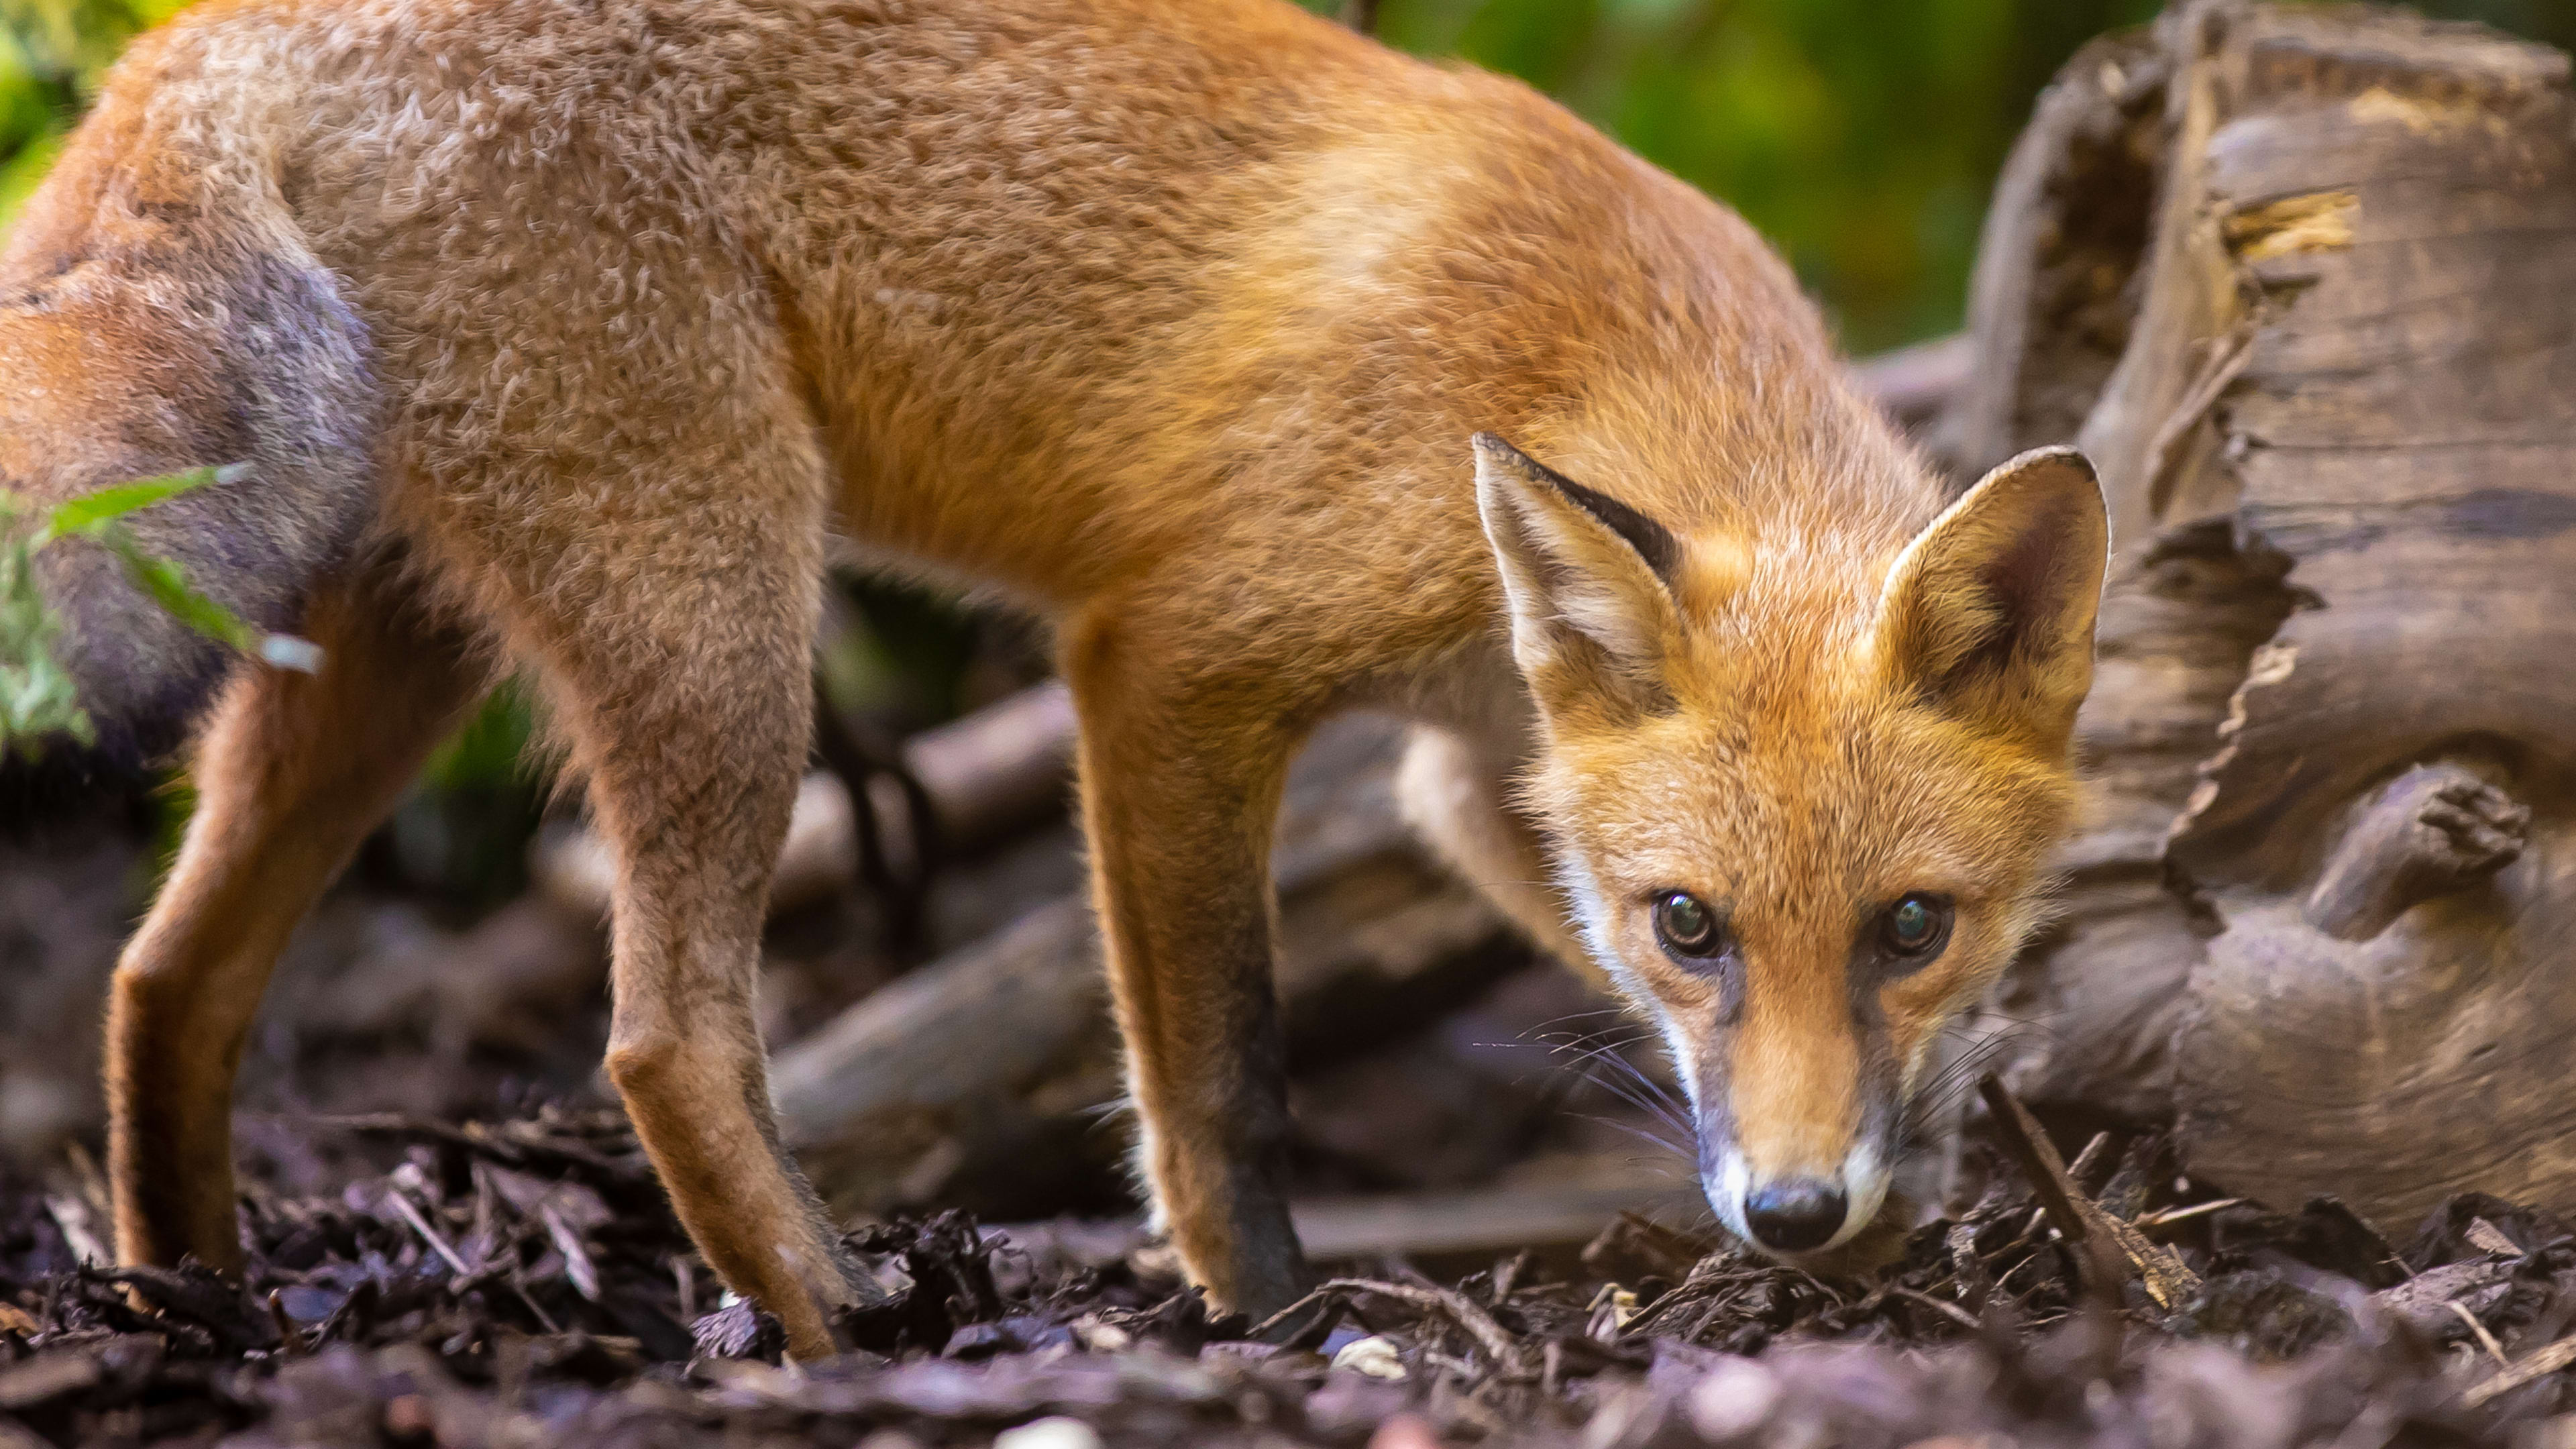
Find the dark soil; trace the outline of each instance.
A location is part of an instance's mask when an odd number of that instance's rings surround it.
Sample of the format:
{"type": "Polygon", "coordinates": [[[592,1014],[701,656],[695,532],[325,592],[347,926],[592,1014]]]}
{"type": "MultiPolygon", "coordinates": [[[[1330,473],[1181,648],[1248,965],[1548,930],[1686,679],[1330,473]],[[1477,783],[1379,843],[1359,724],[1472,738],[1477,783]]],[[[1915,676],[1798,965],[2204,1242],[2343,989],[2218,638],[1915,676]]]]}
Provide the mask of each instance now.
{"type": "Polygon", "coordinates": [[[700,1443],[965,1444],[1046,1418],[1013,1441],[1022,1449],[1084,1449],[1091,1444],[1503,1444],[1897,1446],[1924,1442],[2229,1446],[2559,1443],[2576,1376],[2551,1370],[2498,1392],[2576,1327],[2576,1240],[2559,1221],[2485,1199],[2457,1198],[2400,1246],[2325,1199],[2294,1213],[2184,1199],[2154,1138],[2079,1157],[2072,1180],[2198,1281],[2187,1299],[2159,1305],[2145,1282],[2087,1267],[2019,1176],[2001,1169],[1972,1213],[1915,1230],[1897,1263],[1847,1279],[1820,1278],[1631,1217],[1592,1244],[1578,1277],[1549,1276],[1529,1256],[1444,1284],[1389,1262],[1349,1270],[1280,1322],[1213,1321],[1162,1250],[1125,1225],[1065,1222],[995,1231],[956,1214],[874,1227],[848,1240],[884,1293],[842,1323],[852,1351],[820,1366],[780,1365],[775,1325],[723,1297],[668,1216],[630,1133],[614,1114],[555,1111],[464,1128],[401,1117],[246,1121],[245,1157],[336,1177],[336,1193],[290,1197],[247,1186],[247,1284],[207,1273],[86,1267],[106,1230],[94,1174],[0,1191],[0,1449],[173,1440],[410,1446],[700,1443]]]}

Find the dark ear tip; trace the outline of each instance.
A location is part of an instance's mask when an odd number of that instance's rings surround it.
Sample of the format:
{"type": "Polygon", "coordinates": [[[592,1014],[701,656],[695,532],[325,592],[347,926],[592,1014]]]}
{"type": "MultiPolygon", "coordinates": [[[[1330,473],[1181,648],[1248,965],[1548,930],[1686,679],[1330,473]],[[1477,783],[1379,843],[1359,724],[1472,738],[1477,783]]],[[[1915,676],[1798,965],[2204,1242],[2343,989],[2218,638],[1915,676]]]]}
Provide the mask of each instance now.
{"type": "Polygon", "coordinates": [[[1549,470],[1498,434],[1490,431],[1479,431],[1471,437],[1480,465],[1511,474],[1532,485],[1556,482],[1549,470]]]}

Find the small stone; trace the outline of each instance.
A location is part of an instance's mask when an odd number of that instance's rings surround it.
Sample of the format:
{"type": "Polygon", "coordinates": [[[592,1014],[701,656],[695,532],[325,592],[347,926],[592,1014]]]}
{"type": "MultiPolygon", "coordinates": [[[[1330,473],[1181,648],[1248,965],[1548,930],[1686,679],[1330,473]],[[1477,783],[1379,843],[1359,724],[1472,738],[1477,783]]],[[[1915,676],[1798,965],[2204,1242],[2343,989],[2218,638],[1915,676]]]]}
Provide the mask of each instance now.
{"type": "Polygon", "coordinates": [[[1741,1438],[1760,1428],[1770,1417],[1783,1396],[1777,1377],[1759,1362],[1735,1356],[1715,1364],[1689,1392],[1685,1407],[1692,1425],[1704,1439],[1715,1442],[1741,1438]]]}
{"type": "Polygon", "coordinates": [[[405,1394],[388,1400],[381,1411],[384,1436],[398,1443],[423,1441],[433,1437],[436,1429],[436,1418],[428,1402],[419,1395],[405,1394]]]}
{"type": "Polygon", "coordinates": [[[1389,1418],[1376,1429],[1369,1440],[1368,1449],[1441,1449],[1440,1442],[1430,1423],[1420,1416],[1407,1413],[1389,1418]]]}
{"type": "Polygon", "coordinates": [[[1035,1420],[1002,1432],[993,1441],[994,1449],[1105,1449],[1102,1439],[1091,1426],[1080,1420],[1063,1416],[1052,1416],[1035,1420]]]}
{"type": "Polygon", "coordinates": [[[1133,1337],[1126,1330],[1093,1317],[1087,1317],[1074,1324],[1075,1338],[1086,1348],[1095,1352],[1112,1353],[1125,1351],[1133,1347],[1133,1337]]]}
{"type": "Polygon", "coordinates": [[[1389,1337],[1371,1336],[1351,1342],[1334,1355],[1331,1361],[1331,1368],[1351,1371],[1370,1377],[1389,1380],[1401,1380],[1408,1377],[1397,1346],[1389,1337]]]}

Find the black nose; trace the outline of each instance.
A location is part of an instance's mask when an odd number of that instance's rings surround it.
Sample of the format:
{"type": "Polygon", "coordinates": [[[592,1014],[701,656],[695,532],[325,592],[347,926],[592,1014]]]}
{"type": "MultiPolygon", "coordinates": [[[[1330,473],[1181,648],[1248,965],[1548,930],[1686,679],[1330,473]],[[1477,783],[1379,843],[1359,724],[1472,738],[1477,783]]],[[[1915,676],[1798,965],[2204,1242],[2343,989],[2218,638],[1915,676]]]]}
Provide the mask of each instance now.
{"type": "Polygon", "coordinates": [[[1776,1251],[1797,1252],[1818,1248],[1829,1242],[1844,1225],[1848,1203],[1843,1191],[1809,1179],[1768,1184],[1750,1192],[1745,1203],[1746,1224],[1759,1245],[1776,1251]]]}

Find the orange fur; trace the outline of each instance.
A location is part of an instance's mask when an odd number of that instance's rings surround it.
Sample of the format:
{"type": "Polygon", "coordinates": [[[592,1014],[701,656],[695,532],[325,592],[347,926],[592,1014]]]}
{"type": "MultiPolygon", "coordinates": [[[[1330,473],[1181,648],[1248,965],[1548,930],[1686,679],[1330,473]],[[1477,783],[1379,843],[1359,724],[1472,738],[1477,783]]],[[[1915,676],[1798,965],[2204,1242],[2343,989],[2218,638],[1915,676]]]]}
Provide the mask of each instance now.
{"type": "MultiPolygon", "coordinates": [[[[148,540],[268,623],[304,617],[338,652],[319,681],[237,678],[199,757],[205,795],[181,870],[121,964],[113,1044],[121,1252],[233,1262],[222,1099],[250,994],[282,934],[463,693],[444,651],[370,641],[366,611],[399,608],[527,670],[551,701],[621,859],[612,1073],[686,1224],[724,1277],[781,1315],[799,1355],[826,1352],[842,1279],[811,1197],[775,1145],[749,998],[765,882],[806,745],[805,671],[827,527],[892,565],[996,587],[1054,619],[1083,722],[1081,796],[1156,1203],[1190,1268],[1226,1307],[1276,1309],[1305,1279],[1279,1188],[1284,1131],[1265,861],[1284,762],[1317,717],[1359,702],[1410,711],[1435,732],[1407,773],[1418,819],[1545,942],[1576,949],[1543,863],[1571,885],[1598,962],[1662,1023],[1701,1092],[1709,1141],[1775,1171],[1808,1170],[1868,1136],[1928,1031],[1991,977],[2028,923],[2040,855],[2065,814],[2065,690],[2080,692],[2101,546],[2089,479],[2044,459],[1899,565],[1943,501],[1918,461],[1850,385],[1788,272],[1739,220],[1508,80],[1406,60],[1276,0],[209,0],[135,46],[0,258],[0,473],[43,497],[166,466],[249,460],[249,476],[176,505],[148,540]],[[1952,955],[1852,1010],[1844,956],[1865,904],[1930,885],[1961,902],[1952,955]],[[1689,886],[1725,903],[1751,970],[1736,1026],[1715,1021],[1710,986],[1659,957],[1643,914],[1655,890],[1689,886]],[[1543,471],[1477,431],[1492,429],[1670,536],[1662,571],[1543,471]]],[[[205,665],[89,557],[48,564],[83,679],[136,711],[180,702],[205,665]]]]}

